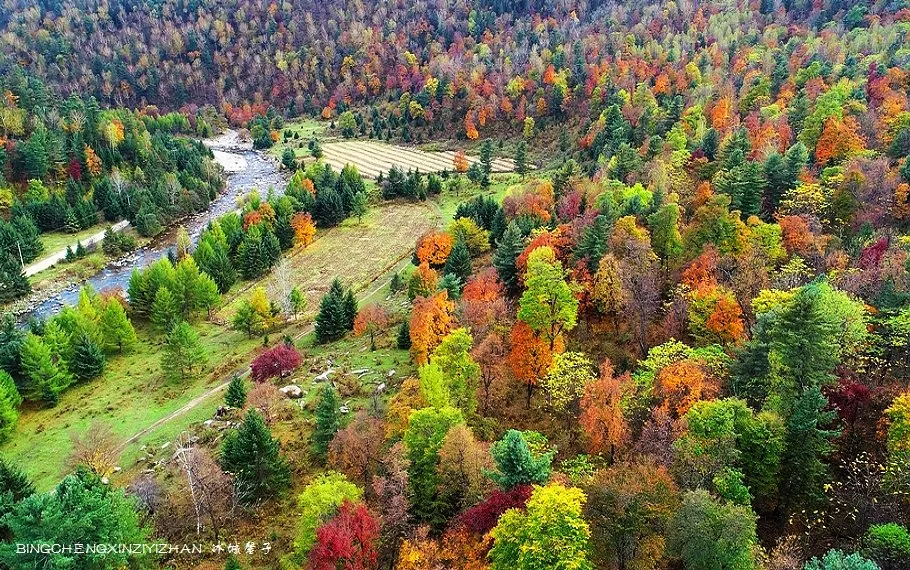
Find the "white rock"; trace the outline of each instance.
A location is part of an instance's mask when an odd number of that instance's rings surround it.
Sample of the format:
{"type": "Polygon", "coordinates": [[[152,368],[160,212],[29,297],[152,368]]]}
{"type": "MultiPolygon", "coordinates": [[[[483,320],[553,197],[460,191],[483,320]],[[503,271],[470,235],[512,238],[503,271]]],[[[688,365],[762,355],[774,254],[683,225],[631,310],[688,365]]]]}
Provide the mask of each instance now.
{"type": "Polygon", "coordinates": [[[297,399],[302,397],[303,393],[301,389],[298,385],[294,384],[290,384],[279,389],[279,391],[287,397],[293,399],[297,399]]]}

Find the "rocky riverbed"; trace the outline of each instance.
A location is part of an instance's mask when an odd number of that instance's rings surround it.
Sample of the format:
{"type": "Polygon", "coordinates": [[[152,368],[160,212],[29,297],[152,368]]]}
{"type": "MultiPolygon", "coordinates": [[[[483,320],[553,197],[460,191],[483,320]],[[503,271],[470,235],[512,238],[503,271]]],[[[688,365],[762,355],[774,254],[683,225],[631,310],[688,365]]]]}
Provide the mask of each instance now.
{"type": "Polygon", "coordinates": [[[121,287],[126,290],[133,269],[145,267],[167,255],[167,251],[175,245],[177,227],[184,226],[194,243],[209,221],[236,209],[239,198],[256,188],[264,195],[272,187],[276,193],[283,193],[286,185],[286,178],[277,161],[265,153],[253,150],[250,143],[241,139],[236,131],[230,130],[217,137],[202,141],[212,149],[216,161],[224,168],[227,176],[225,190],[217,196],[206,211],[185,218],[158,236],[147,245],[121,258],[111,261],[99,272],[85,280],[63,281],[57,286],[35,293],[17,302],[10,309],[22,323],[32,317],[46,318],[60,310],[63,306],[77,302],[80,288],[87,283],[97,290],[121,287]]]}

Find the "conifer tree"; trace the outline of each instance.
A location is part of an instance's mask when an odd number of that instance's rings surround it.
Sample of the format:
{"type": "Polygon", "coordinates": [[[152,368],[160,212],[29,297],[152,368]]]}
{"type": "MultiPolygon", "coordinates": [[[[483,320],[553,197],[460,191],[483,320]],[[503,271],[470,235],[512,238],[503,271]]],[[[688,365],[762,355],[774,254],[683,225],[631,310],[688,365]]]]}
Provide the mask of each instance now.
{"type": "Polygon", "coordinates": [[[516,265],[516,260],[523,250],[525,245],[525,239],[518,225],[513,221],[507,227],[498,243],[498,247],[493,257],[493,264],[502,282],[510,293],[517,293],[519,289],[518,272],[516,265]]]}
{"type": "Polygon", "coordinates": [[[490,187],[490,176],[492,172],[493,150],[492,141],[488,139],[481,145],[480,154],[480,165],[482,172],[482,177],[479,184],[484,188],[490,187]]]}
{"type": "Polygon", "coordinates": [[[410,329],[408,320],[404,320],[399,328],[396,341],[398,348],[402,350],[408,350],[411,348],[410,329]]]}
{"type": "MultiPolygon", "coordinates": [[[[342,285],[339,280],[335,279],[326,294],[321,300],[319,313],[316,318],[314,326],[317,342],[324,343],[339,339],[349,330],[348,325],[349,319],[353,327],[353,322],[345,306],[345,297],[342,285]]],[[[354,312],[356,317],[356,308],[354,312]]]]}
{"type": "MultiPolygon", "coordinates": [[[[19,502],[35,493],[34,486],[25,473],[17,466],[0,457],[0,521],[12,511],[19,502]]],[[[10,530],[5,523],[0,522],[0,539],[8,541],[12,538],[10,530]]]]}
{"type": "Polygon", "coordinates": [[[162,354],[161,365],[163,371],[168,379],[178,381],[184,381],[191,377],[197,369],[204,365],[207,361],[206,351],[200,340],[198,335],[188,323],[181,321],[175,325],[167,337],[167,341],[162,354]]]}
{"type": "Polygon", "coordinates": [[[351,289],[348,289],[345,294],[343,303],[344,317],[344,324],[346,331],[353,330],[355,320],[359,311],[358,303],[351,289]]]}
{"type": "Polygon", "coordinates": [[[506,490],[522,484],[543,484],[549,479],[553,452],[548,452],[534,458],[523,433],[511,428],[500,440],[491,446],[490,451],[499,471],[487,473],[489,477],[496,483],[506,490]]]}
{"type": "MultiPolygon", "coordinates": [[[[13,379],[6,371],[0,369],[0,441],[5,441],[14,429],[18,419],[18,407],[23,402],[13,379]]],[[[0,504],[2,504],[2,498],[0,498],[0,504]]],[[[2,515],[2,509],[0,509],[0,515],[2,515]]]]}
{"type": "Polygon", "coordinates": [[[79,332],[72,343],[69,368],[78,380],[86,380],[100,376],[103,372],[106,364],[106,360],[104,354],[97,344],[84,332],[79,332]]]}
{"type": "Polygon", "coordinates": [[[329,446],[340,426],[340,414],[339,409],[340,403],[334,387],[329,382],[323,389],[320,400],[316,407],[315,418],[316,425],[312,437],[312,449],[315,456],[321,459],[325,457],[329,446]]]}
{"type": "Polygon", "coordinates": [[[527,144],[522,140],[517,146],[514,161],[516,173],[523,177],[527,174],[528,170],[527,159],[527,144]]]}
{"type": "Polygon", "coordinates": [[[7,252],[0,252],[0,301],[5,302],[24,296],[31,292],[31,286],[23,271],[18,259],[15,259],[11,253],[7,252]]]}
{"type": "Polygon", "coordinates": [[[459,237],[452,248],[444,268],[445,275],[453,275],[459,279],[463,284],[471,274],[472,268],[470,253],[466,244],[463,238],[459,237]]]}
{"type": "Polygon", "coordinates": [[[160,287],[156,293],[151,308],[151,320],[161,332],[169,333],[180,318],[180,307],[176,295],[167,287],[160,287]]]}
{"type": "Polygon", "coordinates": [[[109,353],[115,351],[122,353],[136,344],[137,340],[134,328],[130,321],[122,304],[115,299],[108,302],[102,312],[100,326],[103,337],[103,349],[109,353]]]}
{"type": "Polygon", "coordinates": [[[281,454],[278,440],[273,437],[262,416],[255,410],[249,410],[239,428],[227,437],[222,447],[220,462],[223,469],[234,475],[240,501],[248,505],[257,503],[265,499],[276,496],[290,486],[291,469],[287,461],[281,454]]]}
{"type": "Polygon", "coordinates": [[[241,409],[246,405],[247,394],[243,379],[239,374],[235,374],[232,379],[227,388],[225,396],[225,402],[228,406],[239,409],[241,409]]]}
{"type": "Polygon", "coordinates": [[[21,347],[20,354],[22,371],[26,378],[22,394],[27,399],[41,402],[52,407],[57,404],[59,393],[71,384],[72,380],[61,362],[56,362],[52,359],[49,347],[36,335],[29,333],[21,347]]]}

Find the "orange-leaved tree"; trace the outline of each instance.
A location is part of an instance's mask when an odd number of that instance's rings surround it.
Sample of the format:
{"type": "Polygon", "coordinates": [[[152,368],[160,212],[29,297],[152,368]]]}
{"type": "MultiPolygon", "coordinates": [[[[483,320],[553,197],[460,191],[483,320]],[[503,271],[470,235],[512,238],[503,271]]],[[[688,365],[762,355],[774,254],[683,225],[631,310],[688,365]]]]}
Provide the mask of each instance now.
{"type": "Polygon", "coordinates": [[[564,348],[561,337],[557,338],[552,351],[548,340],[538,335],[523,321],[517,321],[512,328],[510,336],[510,349],[507,360],[514,376],[526,386],[526,407],[530,408],[530,403],[534,388],[547,373],[553,361],[553,353],[563,352],[564,348]]]}
{"type": "Polygon", "coordinates": [[[580,424],[587,438],[589,452],[593,454],[609,453],[610,461],[614,462],[617,449],[622,447],[630,440],[630,430],[624,416],[621,402],[624,394],[624,389],[630,385],[631,381],[629,373],[616,377],[611,361],[607,359],[602,363],[598,378],[586,385],[581,401],[580,424]]]}
{"type": "Polygon", "coordinates": [[[417,365],[422,366],[428,362],[429,355],[442,341],[445,336],[454,328],[455,322],[454,312],[455,308],[454,303],[448,300],[448,291],[442,291],[430,297],[417,297],[414,302],[409,329],[411,344],[411,353],[417,365]]]}

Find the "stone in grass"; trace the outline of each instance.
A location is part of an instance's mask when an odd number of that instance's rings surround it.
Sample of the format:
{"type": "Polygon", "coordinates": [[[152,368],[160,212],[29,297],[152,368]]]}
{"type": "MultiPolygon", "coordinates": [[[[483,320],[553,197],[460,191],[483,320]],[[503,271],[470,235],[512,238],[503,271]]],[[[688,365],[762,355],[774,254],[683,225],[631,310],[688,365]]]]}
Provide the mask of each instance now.
{"type": "Polygon", "coordinates": [[[294,384],[290,384],[279,389],[279,391],[287,397],[291,399],[297,399],[301,398],[303,394],[301,388],[294,384]]]}

